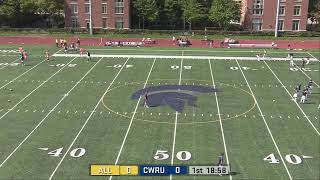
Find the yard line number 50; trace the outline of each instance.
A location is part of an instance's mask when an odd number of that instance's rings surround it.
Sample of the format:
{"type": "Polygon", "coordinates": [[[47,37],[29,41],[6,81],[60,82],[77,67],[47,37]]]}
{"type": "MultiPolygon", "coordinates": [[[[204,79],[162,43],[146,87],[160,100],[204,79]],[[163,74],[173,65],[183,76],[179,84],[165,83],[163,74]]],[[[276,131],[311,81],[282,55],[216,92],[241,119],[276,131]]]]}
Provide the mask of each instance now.
{"type": "MultiPolygon", "coordinates": [[[[171,156],[168,153],[168,151],[162,150],[157,150],[154,156],[154,159],[157,160],[165,160],[169,158],[171,156]]],[[[181,161],[186,161],[190,160],[192,156],[190,152],[186,151],[180,151],[176,153],[176,158],[181,161]]]]}

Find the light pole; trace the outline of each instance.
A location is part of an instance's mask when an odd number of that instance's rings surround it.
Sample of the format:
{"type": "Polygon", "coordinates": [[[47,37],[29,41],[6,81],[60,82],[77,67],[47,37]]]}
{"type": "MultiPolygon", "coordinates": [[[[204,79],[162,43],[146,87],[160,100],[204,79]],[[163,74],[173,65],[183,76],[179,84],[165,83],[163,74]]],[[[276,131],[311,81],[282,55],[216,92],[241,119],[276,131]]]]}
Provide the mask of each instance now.
{"type": "Polygon", "coordinates": [[[275,29],[275,37],[278,37],[278,27],[279,15],[280,1],[281,0],[278,0],[277,3],[276,17],[276,21],[275,24],[276,22],[275,29]]]}
{"type": "Polygon", "coordinates": [[[92,18],[92,0],[89,0],[89,7],[90,5],[89,10],[89,18],[90,16],[89,20],[90,18],[89,29],[90,35],[93,35],[92,18]]]}

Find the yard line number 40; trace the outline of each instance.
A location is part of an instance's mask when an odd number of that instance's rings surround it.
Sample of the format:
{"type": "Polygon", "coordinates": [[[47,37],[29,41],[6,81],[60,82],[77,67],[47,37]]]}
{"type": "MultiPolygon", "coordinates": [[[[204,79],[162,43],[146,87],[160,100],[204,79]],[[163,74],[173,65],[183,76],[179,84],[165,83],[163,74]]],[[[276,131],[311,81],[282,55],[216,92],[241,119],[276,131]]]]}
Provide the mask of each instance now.
{"type": "MultiPolygon", "coordinates": [[[[287,154],[286,156],[285,154],[285,159],[288,163],[296,165],[301,164],[302,164],[303,160],[301,159],[304,158],[312,158],[309,156],[302,156],[302,158],[300,156],[293,154],[287,154]]],[[[265,161],[269,161],[269,163],[273,164],[277,164],[281,162],[275,157],[274,153],[272,153],[270,154],[263,159],[265,161]]]]}

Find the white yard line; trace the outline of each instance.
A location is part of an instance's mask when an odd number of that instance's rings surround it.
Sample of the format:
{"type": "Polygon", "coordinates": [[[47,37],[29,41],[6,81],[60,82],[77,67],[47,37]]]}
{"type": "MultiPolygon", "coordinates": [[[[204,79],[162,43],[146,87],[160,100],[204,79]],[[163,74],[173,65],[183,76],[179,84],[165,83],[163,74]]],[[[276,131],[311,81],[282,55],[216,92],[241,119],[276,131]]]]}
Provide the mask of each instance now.
{"type": "MultiPolygon", "coordinates": [[[[221,132],[224,148],[225,153],[228,166],[230,167],[229,159],[226,144],[224,133],[222,122],[222,120],[220,110],[219,103],[218,99],[217,92],[214,92],[215,96],[217,108],[219,119],[221,132]]],[[[214,89],[216,89],[216,87],[214,79],[212,70],[211,61],[209,60],[208,59],[210,70],[212,82],[214,89]]],[[[232,176],[230,173],[229,176],[230,180],[232,180],[232,176]]]]}
{"type": "Polygon", "coordinates": [[[6,68],[4,67],[8,67],[10,64],[15,62],[19,60],[20,59],[17,59],[9,63],[7,64],[9,65],[4,65],[4,66],[0,68],[0,70],[6,68]]]}
{"type": "MultiPolygon", "coordinates": [[[[171,164],[172,166],[174,162],[175,152],[176,136],[177,129],[178,113],[176,110],[175,115],[175,124],[174,129],[173,140],[172,147],[171,160],[171,164]]],[[[180,66],[179,81],[179,85],[181,85],[182,74],[183,64],[184,56],[183,58],[184,52],[185,51],[182,51],[181,62],[180,66]]],[[[171,174],[169,179],[172,180],[172,176],[171,174]]]]}
{"type": "MultiPolygon", "coordinates": [[[[319,131],[317,129],[314,125],[310,120],[309,118],[302,109],[298,103],[299,102],[293,101],[291,102],[294,102],[303,114],[306,119],[307,119],[309,123],[318,135],[320,135],[319,131]]],[[[274,76],[282,86],[288,94],[289,95],[291,99],[293,99],[292,95],[290,93],[287,89],[283,84],[282,82],[270,67],[268,64],[268,62],[267,64],[264,60],[264,62],[269,69],[272,73],[274,76]]]]}
{"type": "Polygon", "coordinates": [[[237,59],[236,61],[238,66],[242,74],[242,75],[245,80],[248,87],[252,95],[257,106],[261,116],[267,129],[270,136],[278,153],[285,168],[290,180],[292,180],[291,174],[290,173],[287,167],[286,163],[283,158],[279,148],[278,147],[278,146],[274,138],[267,122],[266,122],[264,114],[263,114],[259,104],[254,94],[248,81],[247,80],[247,79],[237,59]]]}
{"type": "MultiPolygon", "coordinates": [[[[312,78],[305,73],[300,67],[296,65],[296,66],[307,78],[312,79],[312,78]]],[[[313,82],[318,88],[319,86],[314,80],[313,82]]]]}
{"type": "Polygon", "coordinates": [[[314,56],[309,52],[307,52],[308,54],[318,61],[320,61],[319,59],[314,56]]]}
{"type": "Polygon", "coordinates": [[[61,49],[59,50],[52,55],[58,54],[61,50],[62,52],[63,48],[59,48],[61,49]]]}
{"type": "MultiPolygon", "coordinates": [[[[46,61],[44,60],[41,61],[33,67],[28,70],[17,77],[7,83],[1,87],[0,86],[0,90],[7,86],[9,84],[13,82],[17,79],[24,75],[30,71],[35,68],[42,63],[46,61]]],[[[56,52],[53,54],[59,53],[57,52],[62,51],[60,50],[56,52]]]]}
{"type": "MultiPolygon", "coordinates": [[[[121,154],[124,146],[126,142],[127,137],[130,131],[133,121],[134,118],[138,108],[141,98],[141,95],[136,105],[132,116],[128,127],[122,143],[116,159],[115,164],[116,165],[117,165],[121,154]]],[[[148,75],[143,87],[143,89],[147,87],[146,86],[147,84],[152,71],[155,63],[156,61],[156,60],[155,58],[151,67],[148,75]]],[[[110,176],[109,179],[110,180],[112,179],[112,176],[110,176]]]]}
{"type": "Polygon", "coordinates": [[[75,142],[78,138],[85,127],[98,107],[103,99],[103,98],[107,93],[119,75],[129,60],[131,58],[128,58],[122,66],[110,84],[95,106],[93,110],[92,110],[90,114],[81,128],[72,142],[69,146],[67,150],[59,162],[50,176],[49,179],[50,180],[52,179],[55,173],[58,169],[65,158],[67,154],[68,155],[70,150],[75,142]]]}
{"type": "Polygon", "coordinates": [[[41,87],[53,77],[57,74],[69,64],[77,58],[74,58],[70,61],[64,66],[57,71],[46,80],[38,86],[32,91],[17,103],[5,113],[0,117],[0,120],[4,117],[16,107],[21,103],[32,94],[41,87]]]}
{"type": "Polygon", "coordinates": [[[1,87],[0,86],[0,90],[7,86],[8,85],[16,80],[30,71],[35,68],[42,63],[46,61],[44,60],[41,61],[37,64],[28,70],[23,73],[12,80],[7,83],[1,87]]]}
{"type": "Polygon", "coordinates": [[[20,147],[33,133],[33,132],[37,130],[37,129],[47,118],[60,104],[73,90],[86,76],[90,73],[93,69],[102,59],[102,57],[100,60],[95,63],[93,67],[92,66],[83,77],[67,92],[65,96],[63,96],[60,100],[49,112],[35,127],[20,143],[6,158],[0,165],[0,168],[4,165],[9,158],[17,151],[20,147]]]}

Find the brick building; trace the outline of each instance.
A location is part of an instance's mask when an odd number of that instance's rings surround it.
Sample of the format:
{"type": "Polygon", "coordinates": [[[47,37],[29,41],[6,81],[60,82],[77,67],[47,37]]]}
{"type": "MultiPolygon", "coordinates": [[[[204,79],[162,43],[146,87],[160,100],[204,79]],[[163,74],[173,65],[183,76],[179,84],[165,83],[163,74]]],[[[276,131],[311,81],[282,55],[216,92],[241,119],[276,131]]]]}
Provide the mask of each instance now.
{"type": "MultiPolygon", "coordinates": [[[[92,6],[92,23],[93,29],[128,29],[130,26],[130,15],[129,17],[130,9],[130,0],[91,0],[92,6]]],[[[90,26],[90,0],[64,0],[65,6],[64,4],[65,10],[65,27],[70,29],[72,28],[77,29],[79,28],[84,29],[88,29],[90,26]]]]}
{"type": "MultiPolygon", "coordinates": [[[[276,21],[277,7],[278,0],[242,0],[241,5],[242,3],[242,8],[241,23],[246,29],[256,31],[274,31],[276,25],[276,21]]],[[[309,0],[280,0],[279,12],[278,31],[306,31],[307,24],[308,6],[309,0]]]]}

